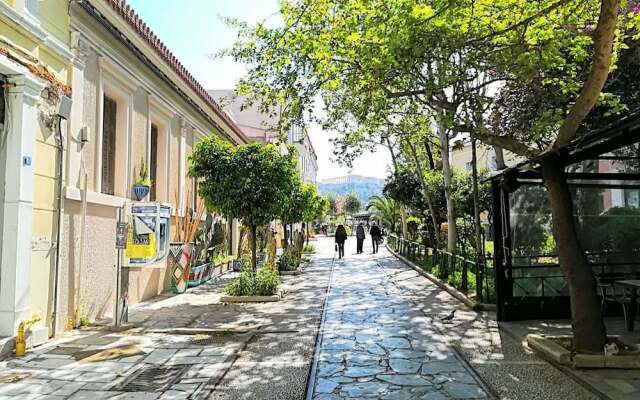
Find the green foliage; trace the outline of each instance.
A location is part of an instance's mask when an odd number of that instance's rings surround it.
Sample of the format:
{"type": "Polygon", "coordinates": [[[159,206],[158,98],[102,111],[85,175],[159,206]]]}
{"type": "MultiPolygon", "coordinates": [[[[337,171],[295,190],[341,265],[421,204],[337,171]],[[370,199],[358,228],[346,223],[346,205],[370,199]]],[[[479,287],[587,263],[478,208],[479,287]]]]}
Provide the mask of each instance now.
{"type": "Polygon", "coordinates": [[[277,270],[272,266],[265,265],[254,275],[250,268],[245,268],[241,273],[239,277],[224,287],[225,293],[231,296],[268,296],[276,294],[280,283],[280,279],[277,270]]]}
{"type": "Polygon", "coordinates": [[[353,214],[359,212],[362,206],[362,205],[359,198],[357,194],[353,193],[350,193],[345,197],[344,204],[345,211],[350,214],[353,214]]]}
{"type": "Polygon", "coordinates": [[[410,208],[417,210],[423,210],[426,206],[421,191],[420,193],[421,184],[414,170],[408,165],[402,165],[394,171],[396,172],[387,178],[383,191],[384,195],[397,201],[410,208]]]}
{"type": "Polygon", "coordinates": [[[586,217],[582,223],[582,229],[586,234],[584,238],[589,249],[602,250],[627,253],[626,258],[630,256],[629,252],[636,250],[640,250],[640,209],[629,206],[627,207],[613,207],[607,210],[600,215],[593,217],[586,217]]]}
{"type": "Polygon", "coordinates": [[[288,156],[282,156],[274,145],[254,143],[234,147],[216,135],[209,135],[197,144],[189,158],[190,162],[189,176],[201,179],[198,186],[200,195],[204,198],[210,208],[227,217],[240,219],[244,225],[251,226],[265,225],[280,216],[283,205],[288,204],[288,200],[296,188],[299,179],[295,160],[288,156]]]}
{"type": "Polygon", "coordinates": [[[196,144],[190,157],[189,176],[200,179],[198,187],[199,193],[205,200],[208,208],[230,219],[237,218],[246,226],[256,229],[282,216],[283,209],[287,209],[292,195],[299,187],[299,179],[296,160],[289,156],[282,156],[274,145],[268,144],[253,143],[234,147],[216,135],[210,135],[196,144]]]}
{"type": "Polygon", "coordinates": [[[294,271],[298,269],[300,265],[301,259],[293,247],[294,246],[288,246],[284,251],[279,260],[278,265],[278,269],[281,271],[294,271]]]}
{"type": "Polygon", "coordinates": [[[396,231],[397,226],[400,220],[400,209],[398,204],[393,199],[382,196],[373,196],[369,199],[369,203],[366,208],[373,213],[373,215],[381,221],[386,227],[392,231],[396,231]]]}
{"type": "Polygon", "coordinates": [[[309,243],[308,243],[304,245],[303,250],[304,253],[314,253],[315,251],[315,247],[313,244],[309,243]]]}
{"type": "Polygon", "coordinates": [[[138,174],[138,179],[136,180],[136,184],[149,186],[153,185],[149,177],[149,174],[144,158],[141,158],[140,163],[138,169],[139,169],[138,174]]]}

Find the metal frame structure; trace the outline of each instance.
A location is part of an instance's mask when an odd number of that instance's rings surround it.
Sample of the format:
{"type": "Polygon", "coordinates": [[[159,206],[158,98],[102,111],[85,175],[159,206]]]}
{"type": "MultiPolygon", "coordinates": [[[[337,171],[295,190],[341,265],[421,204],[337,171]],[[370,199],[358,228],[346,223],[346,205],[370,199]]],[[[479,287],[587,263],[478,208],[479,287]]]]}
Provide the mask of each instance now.
{"type": "MultiPolygon", "coordinates": [[[[541,275],[542,296],[529,297],[525,296],[514,296],[515,274],[520,267],[514,264],[512,231],[510,221],[510,194],[516,192],[521,185],[543,186],[540,161],[552,151],[557,152],[566,167],[588,160],[604,160],[639,159],[635,157],[611,157],[608,153],[640,142],[640,112],[636,112],[605,128],[590,132],[559,148],[546,151],[540,155],[503,170],[491,177],[494,248],[495,281],[497,317],[499,321],[546,318],[564,318],[570,316],[570,301],[568,296],[554,295],[545,295],[545,281],[549,278],[564,278],[557,264],[546,264],[540,268],[557,268],[558,275],[541,275]]],[[[567,172],[565,175],[570,187],[612,189],[610,188],[640,189],[640,173],[603,173],[567,172]]],[[[559,288],[548,288],[558,294],[559,288]]]]}

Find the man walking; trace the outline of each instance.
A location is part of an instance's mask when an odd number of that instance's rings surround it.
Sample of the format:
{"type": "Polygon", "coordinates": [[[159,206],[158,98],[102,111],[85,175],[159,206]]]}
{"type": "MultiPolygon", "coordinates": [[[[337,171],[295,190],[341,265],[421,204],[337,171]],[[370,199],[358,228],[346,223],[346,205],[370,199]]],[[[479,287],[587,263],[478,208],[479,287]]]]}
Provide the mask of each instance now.
{"type": "Polygon", "coordinates": [[[371,227],[370,230],[370,235],[372,240],[373,252],[374,254],[378,252],[378,244],[381,237],[382,236],[380,228],[377,226],[375,222],[373,222],[371,227]]]}
{"type": "Polygon", "coordinates": [[[360,222],[356,230],[357,248],[357,254],[359,254],[363,253],[363,244],[365,237],[365,231],[364,226],[362,222],[360,222]]]}

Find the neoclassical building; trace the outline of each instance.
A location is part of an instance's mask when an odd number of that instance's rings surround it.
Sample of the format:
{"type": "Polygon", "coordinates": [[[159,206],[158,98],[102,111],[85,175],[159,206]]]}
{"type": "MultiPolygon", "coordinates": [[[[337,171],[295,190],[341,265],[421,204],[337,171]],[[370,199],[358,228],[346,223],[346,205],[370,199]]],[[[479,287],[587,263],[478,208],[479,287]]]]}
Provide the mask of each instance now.
{"type": "MultiPolygon", "coordinates": [[[[112,315],[115,299],[117,252],[115,242],[117,209],[133,199],[133,187],[141,164],[145,164],[153,184],[148,200],[171,205],[172,214],[182,216],[189,200],[185,198],[186,187],[195,192],[194,182],[187,177],[187,159],[195,144],[207,135],[220,135],[235,144],[246,143],[244,134],[134,11],[121,0],[70,1],[70,42],[74,55],[70,82],[74,89],[71,124],[66,146],[62,258],[60,274],[58,326],[71,327],[79,318],[98,319],[112,315]]],[[[127,268],[127,294],[130,305],[155,296],[167,290],[171,279],[166,260],[149,265],[127,268]]]]}

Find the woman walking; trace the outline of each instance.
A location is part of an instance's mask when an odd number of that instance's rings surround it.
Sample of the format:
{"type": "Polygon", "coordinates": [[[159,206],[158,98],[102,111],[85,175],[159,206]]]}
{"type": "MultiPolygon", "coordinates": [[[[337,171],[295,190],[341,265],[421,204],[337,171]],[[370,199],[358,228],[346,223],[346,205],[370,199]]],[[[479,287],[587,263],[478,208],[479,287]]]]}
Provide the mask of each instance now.
{"type": "Polygon", "coordinates": [[[341,223],[337,228],[335,234],[335,240],[340,260],[344,255],[344,245],[347,238],[347,234],[345,229],[343,225],[341,223]]]}

